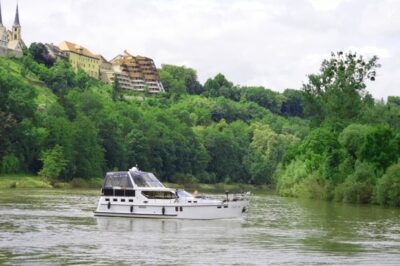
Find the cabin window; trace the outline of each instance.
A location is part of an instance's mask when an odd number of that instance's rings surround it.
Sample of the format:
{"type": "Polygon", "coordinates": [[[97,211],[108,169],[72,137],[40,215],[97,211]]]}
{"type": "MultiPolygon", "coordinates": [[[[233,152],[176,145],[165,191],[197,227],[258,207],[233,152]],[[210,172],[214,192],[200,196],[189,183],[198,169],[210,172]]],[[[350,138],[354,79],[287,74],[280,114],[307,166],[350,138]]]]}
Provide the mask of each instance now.
{"type": "Polygon", "coordinates": [[[125,196],[134,197],[135,195],[135,190],[125,190],[125,196]]]}
{"type": "Polygon", "coordinates": [[[125,199],[121,199],[121,202],[125,202],[125,199]]]}
{"type": "Polygon", "coordinates": [[[108,198],[106,198],[105,201],[110,201],[110,199],[108,198]]]}
{"type": "Polygon", "coordinates": [[[103,195],[108,196],[113,196],[114,194],[113,193],[113,189],[111,188],[103,188],[103,195]]]}
{"type": "Polygon", "coordinates": [[[182,212],[183,211],[183,207],[181,205],[180,207],[180,211],[182,212]]]}
{"type": "Polygon", "coordinates": [[[113,199],[114,203],[115,202],[119,200],[116,198],[113,199]]]}
{"type": "Polygon", "coordinates": [[[175,209],[176,212],[180,211],[179,210],[178,206],[176,206],[175,209]]]}
{"type": "Polygon", "coordinates": [[[176,197],[175,193],[173,193],[169,191],[142,191],[142,193],[146,198],[153,199],[175,199],[176,197]]]}
{"type": "Polygon", "coordinates": [[[133,199],[129,199],[129,202],[133,202],[133,199]]]}
{"type": "Polygon", "coordinates": [[[124,196],[124,190],[119,189],[115,189],[117,190],[114,190],[115,196],[124,196]]]}
{"type": "Polygon", "coordinates": [[[131,189],[119,189],[107,188],[103,188],[103,190],[102,191],[104,196],[122,196],[134,197],[135,195],[135,190],[131,189]]]}

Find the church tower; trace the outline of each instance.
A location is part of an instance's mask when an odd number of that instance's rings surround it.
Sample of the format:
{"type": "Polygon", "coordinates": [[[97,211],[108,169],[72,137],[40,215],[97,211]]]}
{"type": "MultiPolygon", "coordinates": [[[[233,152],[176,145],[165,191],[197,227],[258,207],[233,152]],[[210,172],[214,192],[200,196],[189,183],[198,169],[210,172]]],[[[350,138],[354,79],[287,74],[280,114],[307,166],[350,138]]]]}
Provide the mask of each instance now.
{"type": "Polygon", "coordinates": [[[12,27],[12,31],[11,40],[15,40],[19,41],[23,40],[21,38],[21,27],[19,19],[19,14],[18,5],[17,3],[15,18],[14,23],[12,27]]]}
{"type": "Polygon", "coordinates": [[[0,27],[2,27],[3,26],[2,21],[1,7],[1,1],[0,4],[0,27]]]}
{"type": "Polygon", "coordinates": [[[0,48],[2,48],[2,51],[0,51],[0,55],[2,53],[4,53],[4,48],[6,48],[8,44],[8,34],[6,29],[3,24],[2,20],[1,7],[1,2],[0,5],[0,48]]]}

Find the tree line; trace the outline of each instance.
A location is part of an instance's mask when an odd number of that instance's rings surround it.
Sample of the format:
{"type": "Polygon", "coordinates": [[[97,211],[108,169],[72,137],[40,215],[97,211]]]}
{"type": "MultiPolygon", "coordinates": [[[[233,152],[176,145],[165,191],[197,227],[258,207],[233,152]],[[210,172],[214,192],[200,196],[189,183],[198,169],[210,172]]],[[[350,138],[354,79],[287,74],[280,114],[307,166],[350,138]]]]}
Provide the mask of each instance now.
{"type": "Polygon", "coordinates": [[[301,142],[289,147],[277,172],[277,190],[282,195],[315,198],[356,203],[379,203],[385,205],[400,206],[400,104],[400,97],[388,97],[387,102],[375,101],[366,90],[367,83],[375,80],[377,70],[380,66],[375,56],[367,60],[354,53],[346,53],[339,52],[332,54],[331,58],[323,61],[319,73],[310,75],[308,81],[303,87],[303,101],[306,115],[310,121],[311,131],[301,142]]]}
{"type": "Polygon", "coordinates": [[[54,181],[60,180],[67,181],[77,177],[87,179],[101,176],[107,171],[125,170],[135,165],[144,170],[153,172],[164,181],[183,183],[201,182],[205,183],[234,182],[274,186],[281,195],[316,198],[338,201],[400,205],[400,179],[398,159],[400,140],[399,133],[400,97],[389,97],[387,102],[377,101],[366,91],[366,84],[375,79],[379,65],[376,56],[367,60],[354,53],[334,53],[331,58],[324,60],[319,73],[311,74],[301,90],[288,89],[281,93],[262,87],[243,87],[234,84],[220,73],[202,84],[198,81],[196,71],[183,66],[163,65],[159,71],[166,93],[153,95],[122,92],[117,83],[109,85],[90,78],[82,71],[74,72],[67,61],[51,59],[41,43],[34,43],[27,49],[21,59],[0,58],[0,162],[0,173],[32,172],[54,181]]]}

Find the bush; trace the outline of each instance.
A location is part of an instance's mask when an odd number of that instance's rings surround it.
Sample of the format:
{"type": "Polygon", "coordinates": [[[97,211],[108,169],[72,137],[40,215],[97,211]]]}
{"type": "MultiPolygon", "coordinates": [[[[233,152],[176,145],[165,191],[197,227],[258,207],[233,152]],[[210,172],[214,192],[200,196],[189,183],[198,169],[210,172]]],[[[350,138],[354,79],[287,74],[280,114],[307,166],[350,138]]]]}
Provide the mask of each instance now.
{"type": "Polygon", "coordinates": [[[278,175],[279,177],[277,183],[277,190],[279,195],[286,196],[298,196],[295,190],[295,186],[307,177],[307,172],[304,161],[299,160],[295,160],[290,163],[285,169],[280,168],[278,175]]]}
{"type": "Polygon", "coordinates": [[[373,190],[375,183],[375,169],[372,164],[365,163],[361,163],[357,162],[355,169],[354,174],[349,176],[346,180],[344,184],[343,197],[343,202],[354,203],[371,203],[373,194],[373,190]]]}
{"type": "Polygon", "coordinates": [[[400,163],[391,166],[387,169],[386,174],[382,176],[382,177],[378,182],[375,188],[375,197],[377,202],[382,205],[388,205],[393,206],[400,207],[400,163]]]}
{"type": "Polygon", "coordinates": [[[9,155],[5,155],[2,160],[1,163],[1,173],[5,174],[16,173],[20,172],[21,170],[20,163],[19,159],[15,156],[11,154],[9,155]]]}
{"type": "Polygon", "coordinates": [[[63,147],[59,145],[56,145],[55,147],[46,151],[42,152],[42,154],[40,159],[43,163],[43,167],[42,170],[40,170],[38,174],[46,178],[53,179],[53,180],[58,178],[63,170],[66,168],[67,164],[68,161],[64,159],[64,154],[63,147]]]}

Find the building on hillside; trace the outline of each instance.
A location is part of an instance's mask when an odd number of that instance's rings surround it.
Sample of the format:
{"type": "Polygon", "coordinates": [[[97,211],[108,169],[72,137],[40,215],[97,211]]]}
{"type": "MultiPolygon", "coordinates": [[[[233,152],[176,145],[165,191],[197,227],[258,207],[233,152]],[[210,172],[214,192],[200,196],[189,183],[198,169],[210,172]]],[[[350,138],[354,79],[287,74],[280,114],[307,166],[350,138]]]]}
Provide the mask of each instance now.
{"type": "Polygon", "coordinates": [[[112,82],[112,78],[114,74],[113,67],[112,69],[112,64],[108,61],[101,55],[97,55],[100,60],[100,80],[101,80],[106,83],[110,83],[112,82]]]}
{"type": "Polygon", "coordinates": [[[63,51],[57,46],[53,44],[54,43],[48,44],[46,42],[45,47],[46,47],[50,57],[54,59],[60,58],[67,59],[69,59],[68,58],[67,54],[63,51]]]}
{"type": "Polygon", "coordinates": [[[11,31],[7,30],[3,24],[1,10],[1,3],[0,5],[0,55],[7,55],[19,57],[22,57],[23,53],[22,48],[26,47],[22,39],[21,32],[21,27],[19,19],[19,10],[17,4],[14,22],[11,31]]]}
{"type": "Polygon", "coordinates": [[[129,90],[140,91],[152,93],[165,92],[162,84],[157,70],[153,60],[149,58],[141,56],[134,56],[130,54],[126,51],[121,55],[119,55],[112,59],[111,62],[113,70],[113,75],[109,77],[111,81],[116,77],[121,88],[129,90]]]}
{"type": "Polygon", "coordinates": [[[84,47],[67,41],[63,41],[59,46],[60,50],[66,53],[68,59],[75,71],[81,69],[87,73],[90,76],[96,79],[100,79],[100,69],[101,61],[98,56],[94,54],[84,47]]]}

